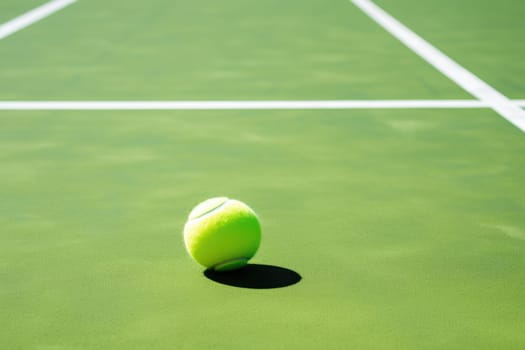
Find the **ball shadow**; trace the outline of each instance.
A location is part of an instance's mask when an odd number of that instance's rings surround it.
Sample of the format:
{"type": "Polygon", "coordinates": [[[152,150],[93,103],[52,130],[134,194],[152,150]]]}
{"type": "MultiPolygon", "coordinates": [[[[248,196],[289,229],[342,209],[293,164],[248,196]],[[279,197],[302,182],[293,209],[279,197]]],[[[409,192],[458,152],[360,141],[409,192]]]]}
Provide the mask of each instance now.
{"type": "Polygon", "coordinates": [[[204,271],[204,275],[209,279],[218,283],[236,287],[256,289],[269,289],[286,287],[298,283],[302,278],[298,273],[292,270],[277,266],[257,264],[249,264],[238,270],[223,272],[219,272],[209,269],[204,271]]]}

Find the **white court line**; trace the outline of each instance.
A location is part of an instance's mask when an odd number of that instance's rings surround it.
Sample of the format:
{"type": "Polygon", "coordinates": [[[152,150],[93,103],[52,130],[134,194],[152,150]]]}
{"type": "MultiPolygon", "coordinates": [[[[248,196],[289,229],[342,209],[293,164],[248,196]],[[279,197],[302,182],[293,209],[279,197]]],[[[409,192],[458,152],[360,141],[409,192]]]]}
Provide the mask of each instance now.
{"type": "Polygon", "coordinates": [[[442,109],[491,108],[490,103],[474,100],[326,100],[324,101],[0,101],[0,110],[311,110],[334,109],[442,109]]]}
{"type": "MultiPolygon", "coordinates": [[[[283,100],[279,101],[0,101],[0,110],[124,110],[315,110],[338,109],[457,109],[492,108],[491,104],[477,100],[348,100],[288,101],[283,100]]],[[[525,100],[515,100],[510,102],[519,107],[525,107],[525,100]]]]}
{"type": "Polygon", "coordinates": [[[514,104],[505,96],[464,68],[433,46],[369,0],[351,0],[353,3],[391,34],[446,76],[475,97],[489,105],[494,110],[507,120],[523,131],[525,131],[525,111],[514,104]]]}
{"type": "Polygon", "coordinates": [[[22,15],[10,21],[0,25],[0,40],[1,40],[16,32],[21,30],[42,19],[56,12],[77,1],[78,0],[53,0],[22,15]]]}

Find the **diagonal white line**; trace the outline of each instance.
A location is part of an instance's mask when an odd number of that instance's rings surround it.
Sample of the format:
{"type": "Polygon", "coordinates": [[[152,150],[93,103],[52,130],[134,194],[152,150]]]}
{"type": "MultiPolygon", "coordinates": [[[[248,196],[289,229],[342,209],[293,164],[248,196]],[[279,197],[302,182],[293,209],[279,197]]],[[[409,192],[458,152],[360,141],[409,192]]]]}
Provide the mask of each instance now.
{"type": "Polygon", "coordinates": [[[442,73],[472,95],[487,104],[504,118],[523,131],[525,131],[525,111],[514,104],[505,96],[464,68],[433,46],[369,0],[350,0],[357,6],[386,30],[442,73]]]}
{"type": "Polygon", "coordinates": [[[0,40],[5,38],[11,35],[52,14],[77,1],[78,0],[53,0],[22,15],[10,21],[0,25],[0,40]]]}
{"type": "Polygon", "coordinates": [[[324,101],[0,101],[0,110],[293,110],[351,109],[405,109],[464,108],[490,108],[489,104],[475,100],[326,100],[324,101]]]}

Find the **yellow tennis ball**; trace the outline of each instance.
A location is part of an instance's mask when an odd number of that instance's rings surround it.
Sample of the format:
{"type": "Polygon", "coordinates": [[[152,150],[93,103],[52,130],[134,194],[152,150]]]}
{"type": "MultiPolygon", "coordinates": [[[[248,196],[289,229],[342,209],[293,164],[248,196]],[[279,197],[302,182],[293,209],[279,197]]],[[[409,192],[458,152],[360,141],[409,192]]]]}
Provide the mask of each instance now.
{"type": "Polygon", "coordinates": [[[186,248],[191,257],[203,266],[219,271],[225,271],[237,269],[244,266],[255,254],[260,244],[261,236],[261,227],[258,217],[252,209],[240,201],[223,197],[209,199],[197,205],[191,212],[184,228],[184,240],[186,248]]]}

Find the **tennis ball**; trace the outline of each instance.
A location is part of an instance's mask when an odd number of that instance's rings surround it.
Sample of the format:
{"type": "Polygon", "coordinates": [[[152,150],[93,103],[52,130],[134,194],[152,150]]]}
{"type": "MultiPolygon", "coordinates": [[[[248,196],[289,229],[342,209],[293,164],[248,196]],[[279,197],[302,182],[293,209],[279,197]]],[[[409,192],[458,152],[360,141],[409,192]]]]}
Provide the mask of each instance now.
{"type": "Polygon", "coordinates": [[[203,266],[219,271],[235,270],[244,266],[255,254],[260,244],[261,236],[261,227],[258,217],[252,209],[240,201],[223,197],[209,199],[197,205],[191,212],[184,228],[184,240],[186,248],[191,257],[203,266]]]}

